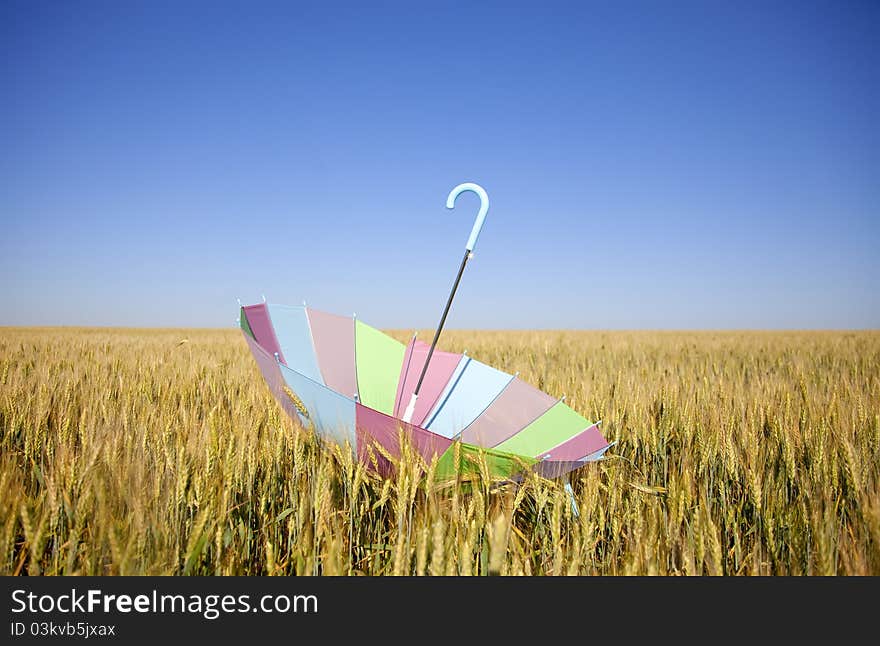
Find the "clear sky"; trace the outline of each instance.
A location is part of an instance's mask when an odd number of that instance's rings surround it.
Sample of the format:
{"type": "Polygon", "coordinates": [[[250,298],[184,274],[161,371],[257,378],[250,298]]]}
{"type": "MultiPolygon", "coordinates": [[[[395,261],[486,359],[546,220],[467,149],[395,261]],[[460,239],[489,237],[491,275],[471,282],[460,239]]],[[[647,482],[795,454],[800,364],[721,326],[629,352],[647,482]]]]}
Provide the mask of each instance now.
{"type": "Polygon", "coordinates": [[[449,318],[450,328],[876,328],[880,326],[880,8],[877,2],[712,2],[495,3],[35,2],[0,4],[0,325],[232,326],[240,300],[308,304],[384,327],[432,327],[440,315],[477,209],[476,196],[464,194],[453,212],[444,208],[447,192],[461,181],[479,182],[490,194],[491,210],[449,318]]]}

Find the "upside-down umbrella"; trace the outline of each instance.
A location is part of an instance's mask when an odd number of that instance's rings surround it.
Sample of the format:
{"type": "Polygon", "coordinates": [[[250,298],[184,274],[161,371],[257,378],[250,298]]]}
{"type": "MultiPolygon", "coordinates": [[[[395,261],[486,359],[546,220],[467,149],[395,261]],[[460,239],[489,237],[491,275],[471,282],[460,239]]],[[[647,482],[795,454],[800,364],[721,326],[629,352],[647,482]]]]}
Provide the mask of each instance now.
{"type": "Polygon", "coordinates": [[[557,477],[601,458],[610,446],[595,423],[586,419],[559,399],[543,392],[516,376],[497,369],[467,355],[437,350],[436,345],[457,288],[474,247],[488,209],[488,199],[483,188],[469,183],[454,188],[446,204],[451,209],[459,193],[472,190],[481,197],[481,208],[467,244],[465,254],[431,345],[414,338],[406,345],[356,318],[339,316],[308,307],[261,303],[241,307],[240,324],[247,342],[272,393],[291,417],[324,437],[350,447],[359,458],[386,473],[403,450],[402,442],[408,444],[429,464],[437,458],[436,473],[442,477],[485,464],[492,476],[511,478],[531,468],[546,477],[557,477]]]}

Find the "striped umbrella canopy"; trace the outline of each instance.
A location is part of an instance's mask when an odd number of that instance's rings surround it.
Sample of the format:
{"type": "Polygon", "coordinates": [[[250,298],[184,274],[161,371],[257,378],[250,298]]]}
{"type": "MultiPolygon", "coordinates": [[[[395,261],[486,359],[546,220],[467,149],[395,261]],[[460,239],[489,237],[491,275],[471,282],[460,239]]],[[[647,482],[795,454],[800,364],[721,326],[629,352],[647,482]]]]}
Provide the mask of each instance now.
{"type": "Polygon", "coordinates": [[[435,474],[443,478],[485,464],[493,477],[512,478],[531,468],[546,477],[558,477],[600,458],[610,446],[599,429],[599,422],[590,422],[559,399],[541,391],[515,375],[508,374],[467,355],[434,350],[417,398],[412,397],[429,353],[429,345],[414,338],[406,345],[355,318],[339,316],[305,307],[261,303],[240,308],[240,327],[269,388],[290,416],[322,436],[352,448],[358,458],[388,474],[407,443],[429,464],[436,459],[435,474]],[[408,421],[403,420],[405,409],[414,398],[415,404],[408,421]]]}

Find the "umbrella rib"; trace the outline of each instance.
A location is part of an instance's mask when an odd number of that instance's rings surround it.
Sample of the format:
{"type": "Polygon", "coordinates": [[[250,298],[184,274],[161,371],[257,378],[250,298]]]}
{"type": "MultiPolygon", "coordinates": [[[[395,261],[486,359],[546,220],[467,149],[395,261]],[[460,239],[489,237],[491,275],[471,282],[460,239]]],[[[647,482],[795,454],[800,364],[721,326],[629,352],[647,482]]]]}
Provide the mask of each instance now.
{"type": "Polygon", "coordinates": [[[400,408],[406,393],[404,392],[409,371],[415,350],[415,341],[418,334],[414,334],[410,342],[409,355],[408,359],[398,386],[400,393],[400,397],[395,406],[394,415],[395,417],[399,417],[400,413],[400,408]]]}
{"type": "Polygon", "coordinates": [[[558,399],[545,410],[522,426],[516,431],[503,440],[492,446],[496,447],[517,435],[539,419],[557,405],[565,400],[564,396],[558,399]]]}
{"type": "Polygon", "coordinates": [[[611,448],[615,446],[619,442],[615,440],[603,447],[577,460],[579,462],[584,462],[595,461],[599,459],[611,448]]]}
{"type": "MultiPolygon", "coordinates": [[[[589,423],[586,427],[575,433],[567,439],[562,441],[546,450],[541,452],[542,459],[552,458],[554,452],[562,446],[580,436],[587,431],[595,427],[598,431],[602,420],[597,420],[599,421],[589,423]]],[[[585,456],[582,456],[575,459],[581,459],[585,456]]],[[[591,451],[589,455],[596,451],[591,451]]]]}
{"type": "Polygon", "coordinates": [[[453,439],[460,439],[465,431],[478,421],[495,402],[507,389],[516,379],[519,373],[512,375],[509,381],[505,385],[489,402],[478,415],[474,418],[457,433],[453,437],[453,439]]]}
{"type": "Polygon", "coordinates": [[[451,377],[443,391],[441,392],[434,404],[432,409],[428,413],[425,418],[431,417],[426,423],[423,421],[422,427],[428,429],[446,404],[461,380],[465,371],[470,363],[471,359],[470,357],[463,355],[459,362],[464,362],[460,371],[456,370],[457,374],[453,372],[454,382],[451,377]]]}
{"type": "Polygon", "coordinates": [[[357,351],[358,347],[357,340],[357,321],[356,314],[352,314],[353,323],[352,327],[354,354],[354,371],[356,392],[352,394],[355,401],[359,402],[360,398],[359,393],[359,379],[357,367],[357,351]]]}
{"type": "Polygon", "coordinates": [[[312,329],[311,320],[309,314],[309,310],[304,301],[302,305],[306,321],[306,325],[309,333],[309,337],[317,371],[326,386],[326,378],[322,371],[312,329]]]}
{"type": "Polygon", "coordinates": [[[306,327],[309,328],[309,339],[312,343],[312,354],[315,355],[315,367],[318,368],[318,374],[321,375],[321,379],[326,387],[327,384],[327,375],[324,374],[324,370],[321,366],[321,359],[318,355],[318,347],[315,343],[315,335],[312,331],[312,318],[309,314],[309,307],[307,306],[305,301],[303,301],[303,312],[305,312],[306,318],[306,327]]]}

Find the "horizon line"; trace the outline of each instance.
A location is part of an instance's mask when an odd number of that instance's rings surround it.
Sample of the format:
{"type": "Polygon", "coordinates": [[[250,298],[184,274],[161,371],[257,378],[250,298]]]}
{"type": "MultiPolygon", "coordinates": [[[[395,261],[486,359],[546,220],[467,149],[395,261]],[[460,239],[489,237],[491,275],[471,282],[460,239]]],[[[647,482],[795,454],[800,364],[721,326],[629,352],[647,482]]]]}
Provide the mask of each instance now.
{"type": "MultiPolygon", "coordinates": [[[[802,328],[768,327],[764,328],[734,327],[677,328],[673,327],[639,328],[624,327],[616,328],[603,328],[579,327],[491,328],[474,327],[470,328],[443,328],[448,332],[880,332],[880,327],[871,328],[867,327],[852,328],[844,327],[806,327],[802,328]]],[[[179,326],[93,325],[60,324],[50,325],[0,325],[0,330],[128,330],[147,331],[178,330],[209,331],[241,329],[236,326],[179,326]]],[[[377,327],[377,329],[392,332],[415,332],[425,330],[433,331],[434,328],[425,328],[377,327]]]]}

